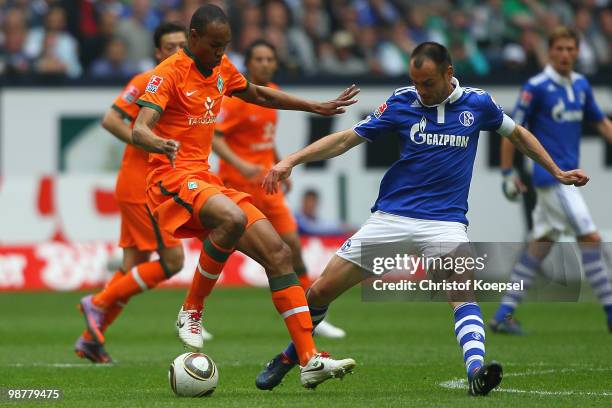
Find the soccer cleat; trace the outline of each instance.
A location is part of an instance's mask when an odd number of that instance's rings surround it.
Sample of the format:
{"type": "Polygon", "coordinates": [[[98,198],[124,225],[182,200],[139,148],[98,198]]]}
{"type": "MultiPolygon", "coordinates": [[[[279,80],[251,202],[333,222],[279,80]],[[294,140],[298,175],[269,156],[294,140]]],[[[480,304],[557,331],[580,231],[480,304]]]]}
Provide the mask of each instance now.
{"type": "Polygon", "coordinates": [[[93,304],[93,295],[89,295],[82,298],[78,306],[84,317],[87,329],[98,344],[103,345],[105,340],[102,329],[105,318],[105,311],[99,308],[93,304]]]}
{"type": "Polygon", "coordinates": [[[182,306],[178,315],[176,325],[178,336],[186,348],[196,351],[201,350],[203,346],[202,323],[202,312],[197,310],[184,310],[182,306]]]}
{"type": "Polygon", "coordinates": [[[304,367],[301,367],[300,377],[302,386],[306,388],[313,389],[323,382],[331,378],[343,378],[345,374],[352,372],[356,364],[354,360],[349,358],[350,359],[335,360],[330,358],[328,353],[322,352],[312,357],[304,367]]]}
{"type": "Polygon", "coordinates": [[[270,362],[267,363],[265,367],[256,378],[256,388],[263,390],[271,390],[282,382],[283,377],[297,364],[292,362],[282,353],[273,358],[270,362]]]}
{"type": "Polygon", "coordinates": [[[321,337],[330,338],[343,338],[347,335],[344,330],[333,325],[325,320],[323,320],[318,324],[314,330],[314,334],[321,337]]]}
{"type": "Polygon", "coordinates": [[[501,383],[503,376],[503,369],[500,363],[493,361],[492,362],[485,364],[474,371],[468,380],[469,380],[469,388],[468,393],[472,396],[486,396],[489,392],[495,388],[501,383]]]}
{"type": "Polygon", "coordinates": [[[213,339],[214,337],[211,333],[204,328],[202,326],[202,337],[204,341],[209,341],[213,339]]]}
{"type": "Polygon", "coordinates": [[[99,364],[109,364],[113,362],[113,361],[103,346],[95,341],[89,341],[85,340],[81,335],[77,340],[75,344],[75,352],[78,357],[89,360],[94,363],[99,364]]]}
{"type": "Polygon", "coordinates": [[[519,322],[513,318],[512,314],[507,314],[503,321],[499,322],[493,319],[489,323],[489,327],[493,332],[498,333],[521,336],[525,334],[519,322]]]}

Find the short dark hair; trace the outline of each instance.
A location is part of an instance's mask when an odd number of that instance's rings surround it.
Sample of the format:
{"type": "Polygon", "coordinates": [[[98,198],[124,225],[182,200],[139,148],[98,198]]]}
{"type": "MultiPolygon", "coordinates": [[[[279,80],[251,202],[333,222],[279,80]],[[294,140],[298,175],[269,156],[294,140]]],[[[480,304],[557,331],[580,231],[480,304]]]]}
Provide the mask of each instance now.
{"type": "Polygon", "coordinates": [[[190,26],[190,30],[193,29],[201,35],[205,33],[206,27],[211,23],[216,22],[224,24],[229,24],[228,18],[224,11],[219,7],[215,5],[211,4],[207,4],[198,8],[194,13],[191,19],[190,26]]]}
{"type": "Polygon", "coordinates": [[[445,72],[448,67],[452,65],[451,55],[446,47],[436,42],[423,42],[416,47],[411,54],[410,58],[416,68],[420,68],[426,59],[431,60],[438,68],[440,72],[445,72]]]}
{"type": "Polygon", "coordinates": [[[177,32],[181,32],[185,33],[185,27],[176,23],[172,22],[163,22],[155,29],[154,36],[154,41],[155,47],[159,49],[161,46],[161,39],[164,35],[177,32]]]}
{"type": "Polygon", "coordinates": [[[244,64],[247,65],[252,57],[253,52],[256,47],[260,46],[264,46],[269,48],[273,53],[275,58],[277,58],[277,52],[275,47],[269,42],[263,39],[257,39],[249,45],[245,51],[244,64]]]}
{"type": "Polygon", "coordinates": [[[320,198],[319,197],[319,193],[316,189],[310,188],[308,189],[306,189],[303,194],[303,198],[305,198],[309,196],[311,196],[316,199],[320,198]]]}
{"type": "Polygon", "coordinates": [[[577,47],[579,46],[580,40],[579,36],[576,30],[566,26],[559,26],[553,30],[550,34],[548,38],[548,47],[551,48],[557,40],[562,39],[573,39],[577,47]]]}

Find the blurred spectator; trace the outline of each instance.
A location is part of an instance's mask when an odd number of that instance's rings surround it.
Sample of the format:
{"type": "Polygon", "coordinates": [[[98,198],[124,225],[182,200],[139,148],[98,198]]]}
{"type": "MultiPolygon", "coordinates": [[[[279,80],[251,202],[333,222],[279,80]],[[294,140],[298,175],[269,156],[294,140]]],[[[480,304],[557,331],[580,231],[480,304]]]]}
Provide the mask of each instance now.
{"type": "Polygon", "coordinates": [[[127,59],[127,48],[122,39],[116,37],[111,39],[106,45],[103,56],[92,63],[90,70],[90,76],[97,78],[123,78],[131,76],[135,74],[137,70],[127,59]]]}
{"type": "Polygon", "coordinates": [[[362,26],[391,25],[397,21],[399,17],[398,9],[388,0],[354,0],[354,6],[357,11],[359,24],[362,26]]]}
{"type": "Polygon", "coordinates": [[[133,0],[130,17],[119,22],[116,33],[124,42],[127,46],[127,55],[128,61],[140,71],[152,68],[155,64],[153,60],[153,45],[151,41],[151,35],[152,31],[148,27],[151,17],[151,12],[149,0],[133,0]]]}
{"type": "Polygon", "coordinates": [[[98,25],[98,31],[95,35],[83,40],[81,48],[81,63],[86,71],[88,70],[92,62],[97,59],[103,54],[107,44],[114,36],[117,29],[118,21],[118,17],[114,10],[110,9],[105,9],[100,15],[98,25]]]}
{"type": "Polygon", "coordinates": [[[298,226],[299,235],[333,236],[331,235],[350,235],[353,231],[351,228],[337,221],[320,218],[318,214],[319,198],[319,193],[313,189],[308,189],[303,193],[301,210],[295,215],[298,226]]]}
{"type": "Polygon", "coordinates": [[[24,48],[27,32],[26,19],[22,10],[18,9],[9,9],[4,16],[2,27],[2,35],[0,43],[0,75],[7,75],[7,76],[28,74],[31,70],[31,60],[25,53],[24,48]]]}
{"type": "Polygon", "coordinates": [[[599,18],[599,23],[601,30],[602,34],[607,45],[607,49],[606,58],[602,61],[609,69],[612,64],[612,9],[606,9],[601,12],[599,18]]]}
{"type": "Polygon", "coordinates": [[[356,56],[353,50],[355,43],[351,34],[345,31],[340,31],[335,33],[332,39],[332,44],[322,43],[320,49],[320,68],[322,72],[335,75],[359,75],[367,73],[368,69],[367,65],[363,60],[356,56]]]}
{"type": "Polygon", "coordinates": [[[78,46],[76,40],[69,33],[65,31],[66,23],[66,18],[64,9],[58,6],[53,6],[49,11],[45,18],[44,28],[32,28],[28,34],[25,45],[25,52],[28,57],[33,59],[37,59],[35,66],[35,71],[42,74],[66,75],[71,78],[75,78],[81,75],[82,70],[78,57],[78,46]]]}
{"type": "Polygon", "coordinates": [[[578,69],[583,73],[588,74],[592,74],[596,72],[600,63],[604,62],[607,58],[607,45],[605,39],[601,34],[597,26],[593,21],[591,10],[586,7],[582,7],[577,10],[575,17],[575,27],[580,36],[578,63],[578,69]]]}
{"type": "Polygon", "coordinates": [[[477,44],[470,32],[470,26],[467,14],[461,10],[455,10],[450,17],[450,25],[447,36],[446,44],[449,48],[454,64],[455,68],[460,75],[486,75],[489,71],[489,64],[486,58],[479,49],[477,44]]]}

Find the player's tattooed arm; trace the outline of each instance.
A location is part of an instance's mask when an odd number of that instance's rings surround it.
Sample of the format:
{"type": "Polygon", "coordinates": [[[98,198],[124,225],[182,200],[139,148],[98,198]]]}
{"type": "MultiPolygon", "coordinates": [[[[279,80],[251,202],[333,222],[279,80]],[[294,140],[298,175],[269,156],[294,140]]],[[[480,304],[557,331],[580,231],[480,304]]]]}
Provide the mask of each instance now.
{"type": "Polygon", "coordinates": [[[123,117],[115,108],[111,107],[106,112],[101,123],[102,127],[112,134],[114,136],[123,142],[127,144],[133,144],[132,137],[132,131],[127,123],[125,122],[123,117]]]}
{"type": "Polygon", "coordinates": [[[343,131],[328,135],[292,154],[280,161],[269,171],[264,180],[263,184],[268,194],[276,193],[278,189],[278,182],[288,178],[290,176],[292,168],[300,164],[315,161],[324,160],[338,156],[342,154],[365,141],[365,139],[357,135],[352,128],[343,131]]]}
{"type": "Polygon", "coordinates": [[[180,146],[179,142],[172,139],[165,139],[158,136],[152,131],[161,115],[157,110],[144,106],[140,110],[133,127],[132,138],[135,145],[149,152],[164,154],[168,157],[172,166],[174,167],[174,160],[178,152],[180,146]]]}
{"type": "Polygon", "coordinates": [[[287,93],[268,87],[251,84],[245,91],[236,93],[233,95],[247,102],[270,108],[286,110],[295,110],[309,112],[319,114],[325,116],[331,116],[345,112],[345,107],[353,104],[358,101],[354,98],[360,91],[354,84],[347,88],[336,99],[326,102],[318,102],[308,101],[287,93]]]}
{"type": "Polygon", "coordinates": [[[566,171],[561,170],[552,159],[548,153],[533,134],[520,125],[516,125],[515,129],[507,138],[523,153],[541,165],[560,182],[563,184],[581,186],[585,185],[590,180],[581,169],[577,169],[566,171]]]}

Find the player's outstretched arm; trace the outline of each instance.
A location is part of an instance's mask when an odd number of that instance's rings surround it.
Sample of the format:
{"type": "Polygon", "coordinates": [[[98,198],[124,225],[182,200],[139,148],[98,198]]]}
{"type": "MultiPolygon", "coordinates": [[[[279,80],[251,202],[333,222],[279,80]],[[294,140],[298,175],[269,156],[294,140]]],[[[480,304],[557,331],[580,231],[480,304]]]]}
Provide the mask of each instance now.
{"type": "Polygon", "coordinates": [[[140,110],[133,127],[132,138],[135,145],[149,152],[164,154],[169,158],[172,167],[174,167],[174,160],[179,149],[179,142],[174,140],[161,138],[154,134],[152,130],[160,116],[159,112],[149,107],[143,106],[140,110]]]}
{"type": "Polygon", "coordinates": [[[520,125],[516,125],[515,129],[507,138],[523,153],[541,165],[560,182],[567,185],[583,186],[590,180],[583,171],[578,169],[567,171],[562,171],[552,159],[548,153],[533,134],[520,125]]]}
{"type": "Polygon", "coordinates": [[[223,133],[215,129],[215,132],[212,143],[212,149],[219,157],[237,169],[245,178],[250,179],[254,178],[263,172],[264,168],[260,165],[252,163],[242,159],[239,155],[237,155],[225,141],[223,133]]]}
{"type": "Polygon", "coordinates": [[[612,123],[607,117],[602,120],[596,123],[596,127],[599,133],[606,139],[608,143],[612,144],[612,123]]]}
{"type": "Polygon", "coordinates": [[[336,99],[326,102],[318,102],[308,101],[287,93],[272,88],[250,84],[245,91],[236,93],[233,95],[247,102],[270,108],[286,110],[296,110],[319,114],[325,116],[329,116],[344,113],[346,107],[358,102],[354,98],[360,91],[354,84],[343,91],[336,99]]]}
{"type": "Polygon", "coordinates": [[[112,134],[114,136],[123,142],[127,144],[132,144],[132,131],[129,126],[123,119],[122,115],[116,110],[111,107],[107,110],[103,119],[101,123],[102,127],[112,134]]]}
{"type": "Polygon", "coordinates": [[[287,157],[279,162],[269,171],[264,180],[263,185],[267,193],[275,193],[278,189],[278,182],[287,178],[290,176],[292,168],[300,164],[309,162],[329,159],[340,155],[365,141],[365,139],[357,135],[352,128],[326,136],[287,157]]]}

